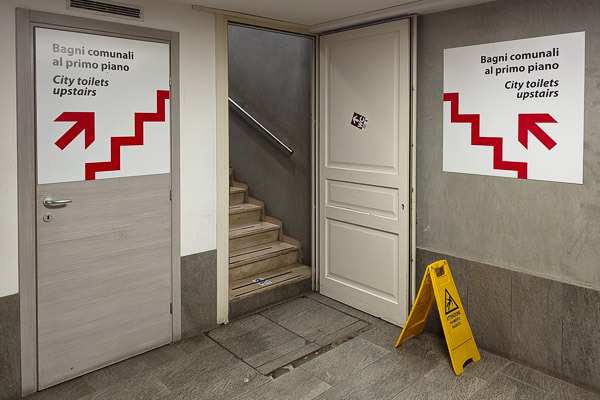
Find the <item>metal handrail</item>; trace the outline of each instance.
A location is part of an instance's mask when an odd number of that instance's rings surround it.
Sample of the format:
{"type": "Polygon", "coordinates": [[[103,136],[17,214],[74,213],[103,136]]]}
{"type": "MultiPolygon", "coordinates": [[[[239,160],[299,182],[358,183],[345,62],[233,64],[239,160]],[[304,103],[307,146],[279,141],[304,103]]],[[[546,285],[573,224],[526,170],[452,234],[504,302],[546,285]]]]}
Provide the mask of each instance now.
{"type": "Polygon", "coordinates": [[[285,153],[288,157],[293,154],[293,150],[282,141],[265,127],[255,118],[234,101],[230,98],[228,98],[230,104],[234,106],[253,122],[258,126],[266,137],[271,140],[276,144],[278,149],[285,153]]]}

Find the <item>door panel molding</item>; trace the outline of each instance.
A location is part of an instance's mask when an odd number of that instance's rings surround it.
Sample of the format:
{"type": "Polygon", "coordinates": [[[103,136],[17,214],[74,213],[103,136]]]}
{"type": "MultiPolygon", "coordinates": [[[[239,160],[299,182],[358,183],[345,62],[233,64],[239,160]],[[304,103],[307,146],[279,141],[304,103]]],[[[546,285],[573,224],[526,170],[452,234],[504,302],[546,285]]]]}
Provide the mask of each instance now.
{"type": "Polygon", "coordinates": [[[179,132],[180,127],[179,110],[179,34],[175,32],[124,24],[17,8],[16,12],[17,66],[17,129],[18,221],[20,312],[21,318],[21,371],[22,395],[28,395],[38,390],[37,362],[37,319],[36,276],[37,272],[36,257],[36,182],[35,159],[35,121],[34,50],[33,31],[35,27],[47,27],[83,33],[92,33],[125,38],[170,43],[170,67],[172,80],[170,104],[171,138],[171,188],[172,192],[171,215],[171,236],[172,300],[173,304],[172,333],[173,340],[181,339],[180,249],[180,180],[179,132]]]}
{"type": "Polygon", "coordinates": [[[381,298],[394,302],[399,302],[399,293],[398,270],[399,242],[397,234],[375,229],[370,227],[340,221],[327,217],[325,233],[326,251],[325,277],[343,285],[348,285],[359,291],[366,293],[372,293],[381,298]],[[367,268],[361,268],[348,271],[341,271],[348,263],[356,263],[367,267],[377,258],[379,253],[386,253],[390,255],[385,268],[386,276],[372,274],[367,268]],[[359,245],[364,241],[370,241],[370,246],[366,249],[359,245]],[[333,230],[337,231],[336,236],[332,235],[333,230]],[[338,272],[346,272],[345,277],[338,272]]]}
{"type": "Polygon", "coordinates": [[[352,211],[366,213],[378,217],[398,219],[398,203],[399,191],[395,188],[379,187],[346,182],[342,182],[331,180],[327,180],[326,184],[325,203],[326,206],[336,207],[352,211]]]}

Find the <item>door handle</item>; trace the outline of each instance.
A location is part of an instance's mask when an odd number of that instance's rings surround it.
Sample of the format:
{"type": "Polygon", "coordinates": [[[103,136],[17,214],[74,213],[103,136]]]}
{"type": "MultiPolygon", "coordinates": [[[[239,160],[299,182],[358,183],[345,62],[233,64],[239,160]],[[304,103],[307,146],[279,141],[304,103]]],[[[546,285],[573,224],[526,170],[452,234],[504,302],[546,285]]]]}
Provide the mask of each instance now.
{"type": "Polygon", "coordinates": [[[55,200],[50,197],[46,197],[43,201],[44,206],[48,207],[52,207],[63,206],[68,204],[72,202],[72,200],[70,199],[55,200]]]}

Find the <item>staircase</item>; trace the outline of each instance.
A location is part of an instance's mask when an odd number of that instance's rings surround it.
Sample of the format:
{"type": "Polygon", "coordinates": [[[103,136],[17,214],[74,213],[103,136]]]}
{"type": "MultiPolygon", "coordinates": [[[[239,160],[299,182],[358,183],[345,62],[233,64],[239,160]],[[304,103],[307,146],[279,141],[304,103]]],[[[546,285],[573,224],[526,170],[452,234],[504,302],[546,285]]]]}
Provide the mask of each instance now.
{"type": "Polygon", "coordinates": [[[235,318],[296,296],[311,289],[311,268],[302,264],[301,243],[297,240],[283,234],[282,222],[278,219],[264,215],[264,202],[248,197],[248,184],[233,180],[233,170],[230,169],[229,242],[229,319],[235,318]]]}

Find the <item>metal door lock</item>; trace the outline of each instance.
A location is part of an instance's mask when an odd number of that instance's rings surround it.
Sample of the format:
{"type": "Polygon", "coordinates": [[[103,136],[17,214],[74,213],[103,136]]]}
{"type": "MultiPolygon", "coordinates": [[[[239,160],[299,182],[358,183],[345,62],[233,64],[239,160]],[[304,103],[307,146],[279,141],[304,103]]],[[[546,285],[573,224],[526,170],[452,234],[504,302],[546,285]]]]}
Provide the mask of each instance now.
{"type": "Polygon", "coordinates": [[[44,222],[51,222],[53,218],[53,214],[49,213],[45,213],[47,214],[44,214],[42,218],[44,222]]]}

